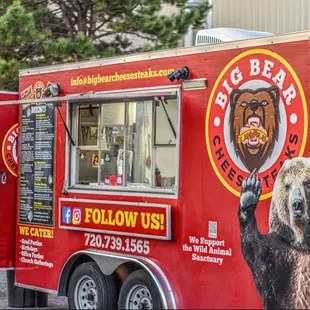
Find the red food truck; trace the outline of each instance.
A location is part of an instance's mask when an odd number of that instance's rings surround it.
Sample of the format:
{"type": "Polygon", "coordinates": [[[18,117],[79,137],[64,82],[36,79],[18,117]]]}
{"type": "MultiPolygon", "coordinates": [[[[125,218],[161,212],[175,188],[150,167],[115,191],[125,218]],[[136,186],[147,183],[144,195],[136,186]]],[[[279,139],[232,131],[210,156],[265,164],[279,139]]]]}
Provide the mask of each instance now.
{"type": "MultiPolygon", "coordinates": [[[[0,118],[1,124],[2,157],[0,161],[2,207],[0,213],[2,250],[0,263],[2,268],[14,268],[14,287],[68,297],[69,307],[73,309],[226,308],[246,308],[307,306],[310,302],[306,292],[308,278],[301,279],[300,274],[306,275],[306,264],[295,268],[281,256],[287,257],[283,249],[303,255],[302,260],[307,262],[307,247],[301,240],[303,254],[294,245],[289,249],[287,240],[272,241],[276,232],[269,227],[269,212],[274,185],[283,163],[295,157],[309,157],[308,111],[309,103],[309,31],[285,35],[154,52],[143,54],[44,67],[20,71],[18,101],[14,94],[2,97],[0,118]],[[300,297],[294,290],[297,282],[304,288],[300,297]],[[255,217],[250,206],[256,206],[259,199],[255,217]],[[247,178],[255,170],[260,181],[254,176],[247,178]],[[260,239],[269,246],[264,250],[260,239]],[[303,300],[299,305],[293,299],[303,300]],[[284,268],[279,277],[280,266],[284,268]]],[[[283,191],[294,187],[294,218],[277,206],[279,226],[294,230],[306,207],[307,183],[303,182],[297,194],[295,185],[285,184],[283,191]]]]}

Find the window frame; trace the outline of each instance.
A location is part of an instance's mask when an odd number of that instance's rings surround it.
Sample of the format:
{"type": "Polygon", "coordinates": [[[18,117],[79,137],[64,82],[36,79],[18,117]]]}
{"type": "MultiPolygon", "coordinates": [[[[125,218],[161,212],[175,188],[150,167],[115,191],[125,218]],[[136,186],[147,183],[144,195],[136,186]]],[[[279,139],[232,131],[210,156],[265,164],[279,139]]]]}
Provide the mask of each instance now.
{"type": "MultiPolygon", "coordinates": [[[[177,145],[177,139],[175,139],[175,143],[156,143],[157,131],[156,133],[157,125],[158,109],[162,108],[161,107],[161,102],[162,101],[158,100],[159,104],[159,107],[156,106],[156,103],[153,107],[153,115],[154,115],[153,119],[153,123],[154,133],[152,136],[153,143],[153,147],[176,147],[177,145]]],[[[168,126],[170,126],[168,122],[168,118],[167,120],[168,126]]],[[[178,114],[177,116],[177,123],[178,121],[178,114]]],[[[179,133],[177,132],[176,132],[177,134],[179,133]]],[[[162,109],[164,109],[163,107],[162,109]]],[[[165,102],[164,103],[165,105],[165,102]]],[[[178,102],[177,103],[178,105],[178,102]]],[[[178,126],[178,123],[177,124],[178,126]]]]}
{"type": "MultiPolygon", "coordinates": [[[[169,196],[178,197],[179,193],[179,181],[180,141],[181,128],[180,124],[181,116],[181,95],[180,86],[176,87],[158,87],[146,89],[136,89],[124,91],[119,91],[94,93],[86,98],[67,100],[67,121],[76,146],[72,146],[68,136],[66,140],[67,145],[66,152],[66,175],[65,182],[68,192],[82,192],[113,195],[113,194],[124,195],[130,194],[136,196],[140,193],[144,196],[169,196]],[[124,102],[125,110],[124,126],[127,126],[128,118],[128,105],[126,102],[137,99],[140,101],[144,99],[149,100],[153,97],[157,97],[162,96],[168,97],[175,96],[177,103],[177,123],[175,129],[177,133],[176,144],[168,147],[176,147],[175,187],[175,189],[159,188],[154,188],[155,168],[155,160],[152,160],[152,180],[150,188],[134,187],[130,187],[126,185],[120,186],[110,186],[103,184],[93,183],[85,185],[76,183],[76,170],[78,158],[77,152],[78,144],[78,122],[79,118],[74,116],[73,107],[79,104],[86,104],[120,103],[124,102]]],[[[152,123],[154,132],[152,135],[152,158],[155,158],[156,147],[154,139],[155,139],[155,115],[154,113],[152,123]]],[[[101,110],[99,107],[99,117],[98,122],[100,125],[101,110]]],[[[100,180],[100,172],[99,165],[98,170],[98,180],[100,180]]],[[[99,154],[99,147],[98,142],[96,147],[99,154]]],[[[76,109],[76,113],[78,116],[78,109],[76,109]]],[[[124,143],[126,146],[126,139],[124,143]]]]}

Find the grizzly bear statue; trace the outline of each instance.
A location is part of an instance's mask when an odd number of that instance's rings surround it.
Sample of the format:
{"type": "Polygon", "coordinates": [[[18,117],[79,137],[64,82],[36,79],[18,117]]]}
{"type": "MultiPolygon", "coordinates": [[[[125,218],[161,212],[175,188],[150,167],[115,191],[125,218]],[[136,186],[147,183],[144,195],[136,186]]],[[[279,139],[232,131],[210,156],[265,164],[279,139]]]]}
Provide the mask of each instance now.
{"type": "Polygon", "coordinates": [[[265,309],[310,309],[310,219],[310,159],[300,157],[285,161],[277,177],[275,184],[270,208],[269,221],[269,233],[261,234],[258,229],[255,212],[261,192],[261,183],[257,176],[253,173],[243,181],[238,214],[240,225],[242,253],[251,271],[258,291],[260,295],[265,309]]]}

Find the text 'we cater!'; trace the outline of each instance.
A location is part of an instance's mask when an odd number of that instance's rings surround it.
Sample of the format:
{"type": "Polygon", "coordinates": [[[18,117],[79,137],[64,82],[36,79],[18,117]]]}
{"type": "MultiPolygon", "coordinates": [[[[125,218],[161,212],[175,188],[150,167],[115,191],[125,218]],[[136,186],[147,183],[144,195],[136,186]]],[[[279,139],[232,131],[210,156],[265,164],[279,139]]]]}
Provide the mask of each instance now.
{"type": "Polygon", "coordinates": [[[122,235],[132,235],[148,237],[158,239],[170,240],[170,205],[152,204],[125,203],[107,202],[96,202],[83,200],[79,201],[69,199],[60,201],[60,217],[61,215],[60,227],[65,229],[78,230],[85,230],[97,232],[104,232],[122,235]]]}

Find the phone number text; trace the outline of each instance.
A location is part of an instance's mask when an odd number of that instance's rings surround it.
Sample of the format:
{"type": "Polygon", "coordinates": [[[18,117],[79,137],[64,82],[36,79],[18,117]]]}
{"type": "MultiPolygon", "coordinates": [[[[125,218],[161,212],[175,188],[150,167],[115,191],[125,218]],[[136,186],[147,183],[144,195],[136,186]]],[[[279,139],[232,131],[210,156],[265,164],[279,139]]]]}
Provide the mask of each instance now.
{"type": "Polygon", "coordinates": [[[150,252],[149,240],[143,240],[137,239],[127,238],[123,240],[122,238],[113,236],[97,234],[89,233],[84,233],[85,241],[85,246],[89,246],[109,250],[115,250],[133,253],[146,254],[150,252]]]}

